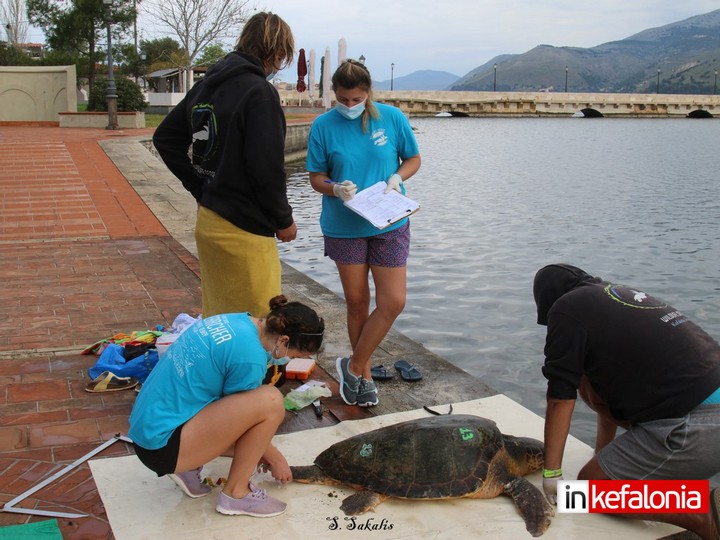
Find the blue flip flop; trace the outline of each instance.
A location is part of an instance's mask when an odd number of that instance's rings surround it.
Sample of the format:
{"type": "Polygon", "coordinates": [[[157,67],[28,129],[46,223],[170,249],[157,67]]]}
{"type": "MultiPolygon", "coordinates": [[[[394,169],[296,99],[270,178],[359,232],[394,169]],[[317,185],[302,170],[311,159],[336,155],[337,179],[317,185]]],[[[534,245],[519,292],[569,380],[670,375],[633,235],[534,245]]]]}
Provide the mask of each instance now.
{"type": "Polygon", "coordinates": [[[421,380],[423,377],[419,370],[415,366],[404,360],[400,360],[395,362],[394,366],[400,373],[400,375],[403,380],[412,382],[421,380]]]}
{"type": "Polygon", "coordinates": [[[375,366],[371,367],[371,375],[373,379],[383,381],[392,379],[394,376],[389,370],[382,365],[378,365],[380,366],[375,366]]]}

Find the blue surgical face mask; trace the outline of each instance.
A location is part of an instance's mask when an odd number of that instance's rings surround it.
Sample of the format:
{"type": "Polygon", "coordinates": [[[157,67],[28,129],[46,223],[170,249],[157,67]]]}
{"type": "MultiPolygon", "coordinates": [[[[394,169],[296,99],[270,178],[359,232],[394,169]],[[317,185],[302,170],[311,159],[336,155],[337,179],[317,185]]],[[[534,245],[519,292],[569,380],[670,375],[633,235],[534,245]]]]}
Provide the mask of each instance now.
{"type": "Polygon", "coordinates": [[[277,352],[277,346],[271,351],[266,351],[267,359],[267,366],[274,365],[284,365],[288,363],[290,359],[287,355],[287,345],[286,350],[285,356],[279,357],[281,358],[277,358],[273,355],[277,352]]]}
{"type": "Polygon", "coordinates": [[[364,100],[353,107],[349,107],[339,102],[336,103],[335,109],[344,117],[349,120],[353,120],[357,118],[364,112],[366,100],[364,100]]]}
{"type": "Polygon", "coordinates": [[[268,76],[267,74],[266,80],[269,82],[277,75],[278,71],[279,70],[273,70],[268,76]]]}

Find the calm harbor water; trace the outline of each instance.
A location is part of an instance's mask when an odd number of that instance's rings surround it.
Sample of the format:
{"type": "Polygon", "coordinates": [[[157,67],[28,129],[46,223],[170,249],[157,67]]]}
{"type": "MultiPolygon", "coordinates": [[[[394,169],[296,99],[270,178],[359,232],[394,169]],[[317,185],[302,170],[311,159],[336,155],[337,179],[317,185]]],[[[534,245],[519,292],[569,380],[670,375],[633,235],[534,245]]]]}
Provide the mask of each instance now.
{"type": "MultiPolygon", "coordinates": [[[[408,272],[408,305],[394,327],[538,414],[544,414],[545,380],[541,373],[545,328],[536,325],[532,289],[534,272],[551,262],[569,262],[602,277],[637,287],[662,298],[688,315],[720,340],[720,145],[720,121],[680,119],[540,119],[412,118],[423,161],[421,171],[407,183],[408,194],[419,201],[423,208],[411,219],[412,241],[408,272]]],[[[299,230],[297,241],[280,245],[282,259],[342,296],[342,291],[334,264],[324,256],[318,222],[321,197],[311,189],[303,169],[290,177],[289,192],[299,230]]],[[[591,444],[594,440],[594,417],[583,405],[577,406],[572,434],[591,444]]]]}

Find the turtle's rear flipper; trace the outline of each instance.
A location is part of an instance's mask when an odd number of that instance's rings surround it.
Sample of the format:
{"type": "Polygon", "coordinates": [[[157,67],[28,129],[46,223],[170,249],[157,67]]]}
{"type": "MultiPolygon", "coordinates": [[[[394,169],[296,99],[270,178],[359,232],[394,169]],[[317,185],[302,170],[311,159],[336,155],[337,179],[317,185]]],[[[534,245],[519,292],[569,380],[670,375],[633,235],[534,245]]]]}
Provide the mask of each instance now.
{"type": "Polygon", "coordinates": [[[532,536],[536,537],[542,535],[547,529],[551,522],[550,517],[554,515],[554,511],[540,490],[523,477],[517,477],[504,485],[504,493],[512,497],[517,508],[525,521],[527,530],[532,536]]]}
{"type": "Polygon", "coordinates": [[[366,490],[362,490],[346,498],[343,502],[340,508],[347,515],[358,515],[374,509],[378,505],[388,498],[386,495],[366,490]]]}

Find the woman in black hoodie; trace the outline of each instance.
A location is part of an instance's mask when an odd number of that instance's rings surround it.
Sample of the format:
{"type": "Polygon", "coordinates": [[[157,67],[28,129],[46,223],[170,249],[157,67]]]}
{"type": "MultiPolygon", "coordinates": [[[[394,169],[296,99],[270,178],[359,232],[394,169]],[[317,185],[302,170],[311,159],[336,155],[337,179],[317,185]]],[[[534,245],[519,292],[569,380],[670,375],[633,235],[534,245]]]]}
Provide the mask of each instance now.
{"type": "Polygon", "coordinates": [[[285,243],[295,239],[297,230],[287,198],[284,164],[285,118],[277,90],[266,80],[293,61],[294,41],[290,27],[278,15],[262,12],[251,17],[245,25],[234,50],[212,67],[203,80],[196,84],[162,122],[154,134],[153,143],[166,165],[198,202],[199,209],[195,231],[202,280],[203,316],[235,312],[248,312],[257,317],[263,314],[270,298],[281,294],[281,268],[275,237],[285,243]]]}

